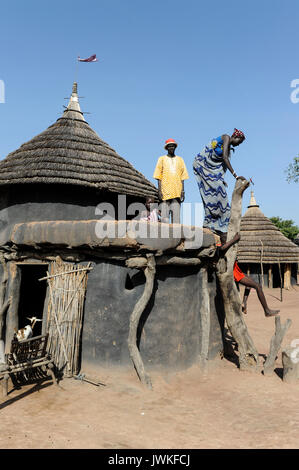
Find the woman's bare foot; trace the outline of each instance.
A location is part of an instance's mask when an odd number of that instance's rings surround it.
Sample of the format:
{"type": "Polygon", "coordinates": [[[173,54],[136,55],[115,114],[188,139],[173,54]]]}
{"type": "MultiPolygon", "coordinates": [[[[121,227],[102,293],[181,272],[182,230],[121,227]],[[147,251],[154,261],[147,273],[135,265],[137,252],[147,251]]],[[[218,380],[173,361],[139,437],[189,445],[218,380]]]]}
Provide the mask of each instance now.
{"type": "Polygon", "coordinates": [[[281,310],[273,310],[267,309],[265,312],[265,316],[268,317],[277,315],[280,311],[281,310]]]}

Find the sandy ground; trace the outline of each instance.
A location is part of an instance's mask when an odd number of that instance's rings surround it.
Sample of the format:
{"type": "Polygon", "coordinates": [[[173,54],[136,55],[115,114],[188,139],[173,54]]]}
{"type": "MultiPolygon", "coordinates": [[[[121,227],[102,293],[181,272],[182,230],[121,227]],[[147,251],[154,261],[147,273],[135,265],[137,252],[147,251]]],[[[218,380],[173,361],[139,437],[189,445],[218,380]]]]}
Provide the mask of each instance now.
{"type": "MultiPolygon", "coordinates": [[[[299,448],[299,384],[293,385],[284,383],[281,378],[281,352],[277,360],[276,374],[268,378],[261,373],[240,372],[235,363],[221,358],[210,365],[208,377],[203,377],[197,365],[187,370],[166,376],[152,374],[154,390],[150,391],[143,388],[133,370],[122,372],[104,370],[96,379],[107,385],[98,387],[72,379],[64,379],[58,388],[46,381],[40,386],[28,385],[16,390],[11,390],[8,396],[0,401],[0,449],[7,449],[80,449],[86,448],[107,449],[189,449],[222,449],[299,448]]],[[[289,318],[293,321],[282,345],[288,346],[292,340],[299,337],[299,284],[288,291],[283,291],[283,303],[280,303],[280,289],[264,289],[270,308],[280,308],[282,322],[289,318]]],[[[265,318],[255,292],[251,292],[246,319],[250,333],[261,356],[267,354],[275,326],[273,318],[265,318]]]]}

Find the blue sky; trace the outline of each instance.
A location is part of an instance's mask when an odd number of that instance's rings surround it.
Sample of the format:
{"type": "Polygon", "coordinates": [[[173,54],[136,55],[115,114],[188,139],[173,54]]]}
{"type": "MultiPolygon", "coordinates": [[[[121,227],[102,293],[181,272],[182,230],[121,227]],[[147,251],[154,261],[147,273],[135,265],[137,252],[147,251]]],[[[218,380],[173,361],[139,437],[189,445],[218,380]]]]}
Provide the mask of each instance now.
{"type": "MultiPolygon", "coordinates": [[[[291,102],[291,81],[299,78],[298,29],[299,5],[298,0],[253,0],[249,2],[213,0],[111,0],[59,1],[13,0],[1,4],[0,21],[0,78],[5,84],[5,103],[0,103],[0,159],[53,123],[62,113],[74,81],[77,56],[86,57],[96,52],[99,63],[79,64],[78,81],[81,109],[89,113],[85,118],[102,139],[128,160],[151,181],[157,158],[164,153],[163,145],[166,138],[175,138],[179,144],[176,153],[184,158],[190,178],[185,184],[186,202],[201,201],[192,170],[193,158],[210,139],[232,131],[236,127],[245,131],[246,140],[231,157],[232,165],[237,174],[253,179],[256,199],[265,215],[292,219],[299,225],[298,197],[299,184],[287,184],[284,171],[295,156],[299,154],[299,105],[291,102]]],[[[226,177],[230,196],[235,182],[229,172],[226,177]]],[[[243,201],[243,213],[249,203],[250,190],[246,190],[243,201]]]]}

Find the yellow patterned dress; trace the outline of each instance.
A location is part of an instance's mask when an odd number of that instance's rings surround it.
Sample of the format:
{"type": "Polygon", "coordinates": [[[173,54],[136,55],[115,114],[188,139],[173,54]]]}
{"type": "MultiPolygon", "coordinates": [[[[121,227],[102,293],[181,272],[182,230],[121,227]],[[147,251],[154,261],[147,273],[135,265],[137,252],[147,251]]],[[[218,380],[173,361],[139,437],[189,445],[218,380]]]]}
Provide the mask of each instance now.
{"type": "Polygon", "coordinates": [[[179,156],[170,157],[167,155],[159,157],[155,170],[153,177],[156,179],[161,180],[161,184],[162,200],[165,201],[171,199],[180,198],[182,189],[182,180],[188,179],[189,177],[183,158],[179,156]]]}

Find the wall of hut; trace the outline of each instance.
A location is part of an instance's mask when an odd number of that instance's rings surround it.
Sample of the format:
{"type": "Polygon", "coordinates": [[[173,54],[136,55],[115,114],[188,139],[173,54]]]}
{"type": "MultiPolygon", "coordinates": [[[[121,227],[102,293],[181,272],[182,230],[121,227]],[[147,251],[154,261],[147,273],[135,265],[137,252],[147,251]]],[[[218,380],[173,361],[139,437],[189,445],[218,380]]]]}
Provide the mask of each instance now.
{"type": "MultiPolygon", "coordinates": [[[[153,294],[140,320],[137,341],[146,368],[164,368],[176,370],[185,368],[200,360],[204,342],[208,340],[208,359],[214,359],[223,349],[223,335],[224,323],[223,310],[213,268],[207,264],[203,267],[181,266],[157,266],[155,282],[153,294]],[[206,305],[205,300],[208,292],[210,307],[208,332],[202,320],[205,316],[206,305]]],[[[136,303],[141,296],[145,285],[145,278],[143,270],[127,268],[124,261],[102,259],[91,257],[80,262],[74,260],[82,258],[82,251],[67,254],[73,261],[62,260],[65,270],[75,265],[79,268],[90,266],[88,273],[79,344],[79,370],[101,367],[122,366],[131,366],[128,347],[129,319],[136,303]]],[[[60,258],[61,252],[58,247],[53,247],[48,254],[32,250],[30,255],[20,251],[13,254],[13,258],[6,263],[8,274],[5,293],[5,298],[14,297],[4,318],[3,335],[6,339],[7,351],[15,328],[23,327],[26,316],[31,313],[43,318],[40,334],[48,331],[49,300],[49,288],[46,281],[38,282],[38,277],[47,275],[50,263],[60,258]],[[36,298],[43,296],[42,304],[34,301],[34,295],[28,300],[24,292],[33,281],[32,288],[36,287],[36,298]],[[32,269],[35,273],[35,279],[29,278],[32,269]],[[25,302],[28,306],[20,305],[25,302]],[[40,287],[44,283],[44,290],[40,287]]],[[[59,296],[63,297],[63,290],[72,290],[71,284],[64,289],[60,287],[59,296]]],[[[0,275],[3,280],[3,265],[0,265],[0,275]]]]}
{"type": "MultiPolygon", "coordinates": [[[[144,362],[147,367],[164,367],[176,369],[185,368],[199,360],[202,347],[203,333],[209,335],[209,359],[214,359],[223,348],[222,336],[223,326],[223,312],[217,291],[215,273],[209,272],[207,285],[203,275],[204,269],[196,267],[161,266],[157,268],[153,294],[140,320],[137,342],[144,362]],[[210,328],[208,332],[202,332],[203,308],[206,308],[203,298],[207,291],[210,295],[210,328]]],[[[88,278],[88,285],[84,313],[84,323],[82,335],[82,368],[91,365],[125,365],[130,363],[127,340],[129,332],[129,318],[137,301],[141,296],[144,288],[145,278],[141,270],[129,269],[117,262],[96,262],[88,278]]]]}
{"type": "Polygon", "coordinates": [[[144,198],[127,196],[124,202],[118,203],[118,195],[115,193],[107,192],[73,185],[53,184],[32,184],[20,184],[8,187],[1,187],[0,192],[0,229],[11,223],[15,224],[21,222],[52,220],[90,220],[97,219],[96,208],[101,203],[106,203],[111,204],[112,217],[114,207],[115,220],[124,220],[132,218],[135,214],[127,215],[127,207],[133,202],[140,202],[144,203],[144,198]]]}

